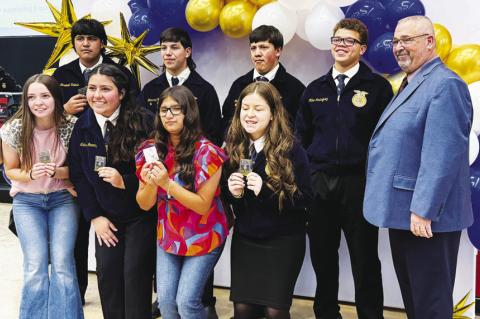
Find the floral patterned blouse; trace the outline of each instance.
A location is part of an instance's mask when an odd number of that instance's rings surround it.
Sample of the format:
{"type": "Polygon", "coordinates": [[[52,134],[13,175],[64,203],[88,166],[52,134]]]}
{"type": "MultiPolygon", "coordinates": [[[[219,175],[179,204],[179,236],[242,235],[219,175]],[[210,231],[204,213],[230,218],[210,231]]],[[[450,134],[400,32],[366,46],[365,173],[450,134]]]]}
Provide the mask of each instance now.
{"type": "MultiPolygon", "coordinates": [[[[207,254],[222,244],[228,235],[227,221],[224,207],[220,199],[220,187],[217,187],[210,209],[207,214],[201,215],[183,205],[172,197],[168,198],[165,190],[158,188],[157,202],[158,214],[157,237],[158,245],[169,253],[185,256],[197,256],[207,254]]],[[[194,181],[194,189],[197,190],[220,168],[227,158],[223,150],[203,137],[195,145],[195,152],[193,157],[195,174],[194,181]]],[[[170,178],[183,187],[185,183],[179,178],[179,174],[175,168],[175,152],[173,147],[170,143],[164,164],[169,173],[170,178]]],[[[137,176],[141,180],[140,173],[145,161],[143,150],[156,144],[151,139],[144,142],[136,155],[136,168],[137,176]]]]}

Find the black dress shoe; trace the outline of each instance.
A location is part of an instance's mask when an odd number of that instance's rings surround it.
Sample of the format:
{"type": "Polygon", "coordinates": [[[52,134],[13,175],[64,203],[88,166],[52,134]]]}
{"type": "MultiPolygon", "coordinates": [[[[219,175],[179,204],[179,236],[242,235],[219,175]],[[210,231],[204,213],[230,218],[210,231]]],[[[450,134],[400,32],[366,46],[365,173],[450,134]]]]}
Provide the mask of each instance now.
{"type": "Polygon", "coordinates": [[[219,318],[217,314],[215,306],[208,306],[204,308],[207,310],[207,319],[219,319],[219,318]]]}
{"type": "Polygon", "coordinates": [[[158,307],[158,303],[156,299],[152,304],[152,317],[150,318],[154,319],[159,318],[161,315],[160,311],[158,307]]]}

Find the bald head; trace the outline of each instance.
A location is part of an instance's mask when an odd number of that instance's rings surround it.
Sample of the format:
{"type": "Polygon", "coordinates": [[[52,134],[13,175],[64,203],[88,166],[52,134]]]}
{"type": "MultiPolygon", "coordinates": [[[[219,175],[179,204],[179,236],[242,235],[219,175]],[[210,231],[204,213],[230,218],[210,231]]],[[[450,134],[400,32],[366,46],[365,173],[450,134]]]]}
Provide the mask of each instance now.
{"type": "Polygon", "coordinates": [[[408,74],[415,72],[419,68],[432,59],[436,57],[436,47],[433,23],[432,23],[430,19],[424,16],[412,16],[400,20],[396,27],[394,35],[394,43],[393,52],[398,63],[402,70],[408,74]]]}

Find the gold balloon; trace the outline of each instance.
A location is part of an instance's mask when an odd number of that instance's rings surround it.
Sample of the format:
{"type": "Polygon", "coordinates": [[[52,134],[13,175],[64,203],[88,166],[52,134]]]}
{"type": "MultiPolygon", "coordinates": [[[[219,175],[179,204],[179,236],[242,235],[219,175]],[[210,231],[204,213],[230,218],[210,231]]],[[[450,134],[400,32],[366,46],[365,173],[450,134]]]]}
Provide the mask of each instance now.
{"type": "Polygon", "coordinates": [[[249,0],[249,1],[257,6],[262,6],[266,4],[275,1],[273,0],[249,0]]]}
{"type": "Polygon", "coordinates": [[[404,72],[400,72],[398,73],[387,77],[387,79],[390,83],[392,87],[394,94],[396,94],[401,84],[404,77],[405,77],[405,73],[404,72]]]}
{"type": "Polygon", "coordinates": [[[223,0],[190,0],[187,5],[185,14],[187,22],[193,29],[198,31],[205,32],[210,31],[217,27],[219,23],[219,18],[220,12],[223,6],[223,0]]]}
{"type": "Polygon", "coordinates": [[[235,38],[240,38],[246,36],[251,32],[252,22],[257,9],[258,8],[249,2],[244,1],[240,0],[236,0],[231,2],[224,6],[220,14],[220,26],[224,34],[230,37],[235,38]]]}
{"type": "Polygon", "coordinates": [[[469,84],[480,80],[480,45],[474,44],[465,44],[457,47],[451,51],[446,61],[446,65],[460,76],[463,80],[469,84]]]}
{"type": "Polygon", "coordinates": [[[438,55],[441,59],[443,61],[445,61],[452,48],[452,38],[450,33],[447,28],[440,24],[435,23],[434,26],[434,30],[436,41],[436,51],[438,55]]]}

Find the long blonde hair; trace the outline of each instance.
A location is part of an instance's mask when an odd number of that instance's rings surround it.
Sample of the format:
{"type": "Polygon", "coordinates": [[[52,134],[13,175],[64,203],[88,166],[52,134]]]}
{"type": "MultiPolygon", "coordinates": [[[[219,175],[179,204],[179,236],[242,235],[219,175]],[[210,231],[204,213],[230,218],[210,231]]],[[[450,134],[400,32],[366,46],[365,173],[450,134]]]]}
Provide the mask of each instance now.
{"type": "Polygon", "coordinates": [[[280,94],[274,86],[267,82],[254,82],[249,85],[241,92],[237,102],[233,118],[226,137],[226,150],[230,157],[227,167],[229,172],[235,171],[239,166],[240,159],[247,157],[250,143],[249,137],[241,124],[240,117],[241,105],[243,100],[247,95],[256,94],[262,97],[267,103],[270,109],[272,115],[272,119],[265,132],[265,142],[263,150],[265,155],[269,173],[265,184],[279,197],[279,211],[283,210],[283,205],[288,196],[293,201],[293,195],[299,190],[295,182],[293,167],[290,157],[294,142],[294,137],[290,127],[288,115],[283,105],[280,94]]]}

